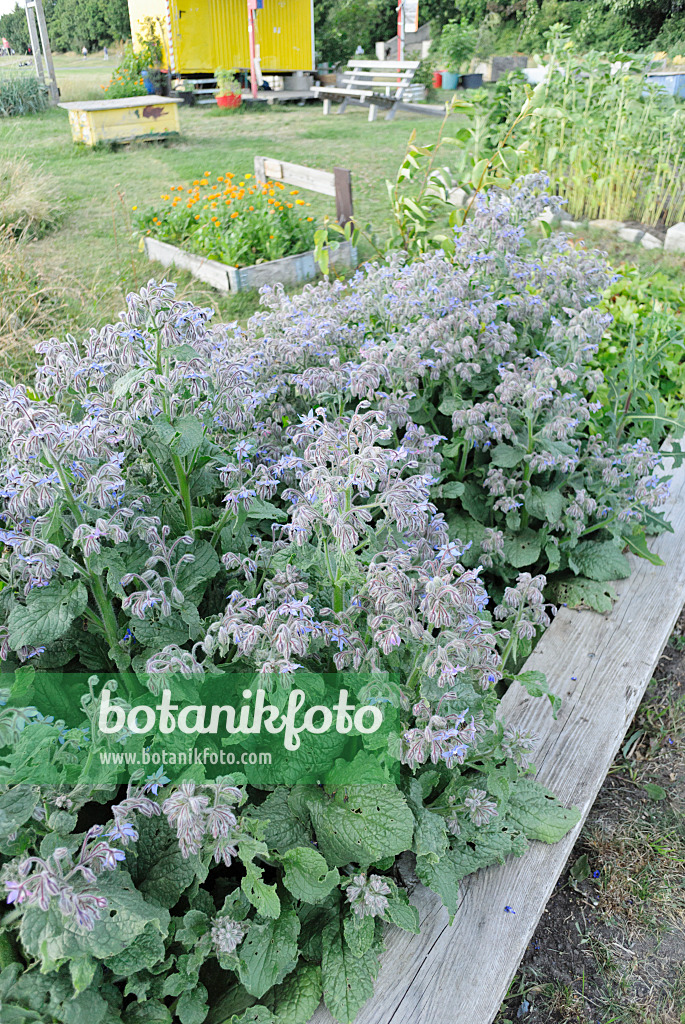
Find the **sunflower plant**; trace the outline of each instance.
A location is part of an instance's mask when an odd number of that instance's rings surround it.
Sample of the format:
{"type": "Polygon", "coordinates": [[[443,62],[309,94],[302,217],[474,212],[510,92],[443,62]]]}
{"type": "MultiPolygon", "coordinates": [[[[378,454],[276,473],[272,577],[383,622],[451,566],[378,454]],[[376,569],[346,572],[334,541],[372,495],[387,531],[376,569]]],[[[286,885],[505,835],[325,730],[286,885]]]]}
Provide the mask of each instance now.
{"type": "Polygon", "coordinates": [[[240,179],[231,172],[219,175],[213,181],[208,171],[189,186],[175,185],[160,195],[163,206],[150,208],[137,215],[137,229],[143,235],[151,235],[207,258],[238,267],[247,266],[300,253],[314,248],[315,218],[308,212],[309,205],[296,190],[274,181],[259,182],[249,173],[240,179]]]}

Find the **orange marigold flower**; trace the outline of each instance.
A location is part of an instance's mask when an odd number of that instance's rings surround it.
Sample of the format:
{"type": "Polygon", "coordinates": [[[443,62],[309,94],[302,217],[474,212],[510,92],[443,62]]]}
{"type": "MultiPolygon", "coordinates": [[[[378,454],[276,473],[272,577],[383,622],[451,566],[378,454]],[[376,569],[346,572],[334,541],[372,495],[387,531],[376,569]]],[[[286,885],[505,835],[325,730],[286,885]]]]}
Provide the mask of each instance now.
{"type": "Polygon", "coordinates": [[[309,216],[305,219],[309,222],[312,222],[314,218],[310,216],[309,216]]]}
{"type": "Polygon", "coordinates": [[[289,194],[292,195],[297,195],[299,194],[298,190],[291,190],[289,194]]]}
{"type": "Polygon", "coordinates": [[[254,209],[255,209],[253,205],[250,205],[248,209],[250,210],[248,211],[254,211],[254,209]]]}
{"type": "Polygon", "coordinates": [[[297,200],[296,201],[296,205],[300,205],[300,206],[304,205],[304,201],[299,199],[297,200]]]}
{"type": "Polygon", "coordinates": [[[198,214],[194,216],[194,219],[198,220],[200,219],[200,215],[198,214]]]}
{"type": "Polygon", "coordinates": [[[293,207],[293,203],[289,202],[286,203],[286,204],[289,209],[292,209],[293,207]]]}
{"type": "Polygon", "coordinates": [[[233,219],[239,216],[238,212],[234,212],[230,215],[231,217],[231,219],[233,219]]]}

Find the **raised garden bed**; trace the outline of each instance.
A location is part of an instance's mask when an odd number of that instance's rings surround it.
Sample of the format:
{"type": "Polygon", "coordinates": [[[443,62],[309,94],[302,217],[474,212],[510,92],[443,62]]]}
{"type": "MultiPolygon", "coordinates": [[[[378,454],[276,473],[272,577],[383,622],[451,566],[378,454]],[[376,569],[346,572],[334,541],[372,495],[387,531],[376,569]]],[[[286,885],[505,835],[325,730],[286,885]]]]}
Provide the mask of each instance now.
{"type": "MultiPolygon", "coordinates": [[[[355,1024],[489,1024],[495,1017],[521,959],[646,688],[685,601],[685,467],[674,470],[666,513],[675,532],[662,534],[650,546],[666,563],[660,567],[630,555],[632,575],[618,584],[619,596],[610,614],[561,608],[524,668],[545,672],[551,690],[564,700],[555,722],[546,703],[531,697],[516,683],[501,702],[500,714],[510,724],[537,734],[536,778],[568,806],[575,804],[581,811],[581,821],[555,846],[534,842],[521,859],[510,858],[505,864],[477,871],[462,882],[459,907],[453,925],[439,897],[418,883],[410,896],[422,919],[420,936],[390,928],[373,999],[360,1011],[355,1024]]],[[[322,1004],[310,1024],[333,1024],[333,1018],[322,1004]]]]}
{"type": "MultiPolygon", "coordinates": [[[[314,279],[318,272],[313,250],[276,260],[264,262],[250,267],[237,268],[187,252],[173,245],[147,236],[144,240],[146,254],[150,260],[158,261],[164,266],[187,270],[196,278],[223,292],[238,292],[280,282],[287,286],[295,286],[314,279]]],[[[330,255],[330,264],[337,269],[353,269],[357,264],[357,250],[350,242],[343,241],[330,255]]]]}

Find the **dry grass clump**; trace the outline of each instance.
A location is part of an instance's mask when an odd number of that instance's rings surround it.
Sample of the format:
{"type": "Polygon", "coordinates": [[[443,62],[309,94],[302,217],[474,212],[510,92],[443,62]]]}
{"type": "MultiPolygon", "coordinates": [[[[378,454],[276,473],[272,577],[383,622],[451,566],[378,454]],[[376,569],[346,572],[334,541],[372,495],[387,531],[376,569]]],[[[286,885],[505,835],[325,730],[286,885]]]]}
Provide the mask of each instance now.
{"type": "Polygon", "coordinates": [[[61,196],[54,179],[43,171],[32,168],[26,160],[21,158],[0,158],[0,229],[6,228],[16,237],[21,236],[39,238],[55,226],[61,214],[61,196]]]}
{"type": "Polygon", "coordinates": [[[53,286],[32,268],[25,252],[8,229],[0,227],[0,376],[16,379],[25,378],[34,362],[33,348],[36,342],[52,335],[62,333],[62,324],[71,322],[76,301],[73,291],[62,286],[53,286]]]}

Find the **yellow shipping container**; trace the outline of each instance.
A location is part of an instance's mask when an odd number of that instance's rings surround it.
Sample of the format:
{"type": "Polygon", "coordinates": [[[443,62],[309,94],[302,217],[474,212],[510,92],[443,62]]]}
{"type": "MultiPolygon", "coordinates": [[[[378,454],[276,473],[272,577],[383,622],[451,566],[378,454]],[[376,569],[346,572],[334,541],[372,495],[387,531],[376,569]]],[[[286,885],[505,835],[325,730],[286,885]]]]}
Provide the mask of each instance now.
{"type": "MultiPolygon", "coordinates": [[[[247,0],[128,0],[132,33],[134,40],[142,28],[142,21],[147,17],[154,17],[162,26],[167,60],[171,71],[177,75],[212,74],[218,67],[250,69],[247,0]]],[[[255,12],[257,54],[263,73],[275,73],[314,69],[314,31],[313,0],[263,0],[263,8],[255,12]]]]}

